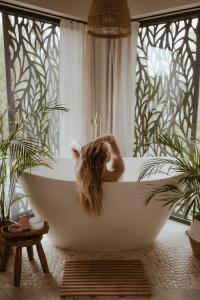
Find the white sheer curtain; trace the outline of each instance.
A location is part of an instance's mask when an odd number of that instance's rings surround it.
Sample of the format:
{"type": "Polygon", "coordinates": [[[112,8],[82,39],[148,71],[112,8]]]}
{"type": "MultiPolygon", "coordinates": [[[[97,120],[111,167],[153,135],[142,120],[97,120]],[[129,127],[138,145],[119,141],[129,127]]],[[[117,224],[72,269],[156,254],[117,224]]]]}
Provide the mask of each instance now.
{"type": "Polygon", "coordinates": [[[86,29],[86,25],[79,22],[64,20],[62,19],[60,28],[61,32],[60,41],[60,94],[60,102],[71,110],[61,116],[60,129],[60,143],[59,156],[71,156],[70,151],[70,143],[74,139],[84,144],[90,139],[91,128],[90,125],[90,116],[91,114],[90,109],[91,107],[89,91],[90,91],[88,78],[89,74],[89,65],[87,60],[86,45],[87,36],[86,29]]]}
{"type": "Polygon", "coordinates": [[[61,26],[60,49],[60,102],[64,104],[70,109],[69,113],[63,115],[61,122],[60,139],[60,156],[70,156],[70,142],[75,139],[85,144],[92,136],[105,133],[113,133],[117,140],[123,155],[126,156],[132,156],[133,151],[134,131],[134,114],[135,92],[136,63],[137,45],[137,37],[139,24],[135,22],[132,23],[132,33],[131,37],[115,40],[99,39],[88,36],[86,32],[86,25],[76,22],[61,20],[61,26]],[[95,116],[99,112],[99,123],[96,129],[94,128],[95,116]],[[91,131],[91,122],[93,122],[93,131],[91,131]],[[102,130],[99,129],[100,125],[102,130]]]}
{"type": "Polygon", "coordinates": [[[137,48],[137,40],[139,23],[133,21],[132,26],[132,34],[130,37],[116,40],[96,39],[92,38],[93,50],[94,54],[91,57],[91,64],[94,68],[94,72],[90,74],[93,76],[94,90],[93,121],[95,119],[95,115],[98,114],[98,116],[101,120],[101,124],[97,124],[102,128],[96,130],[97,134],[102,133],[113,133],[117,140],[120,147],[121,151],[124,156],[132,156],[133,152],[134,133],[135,95],[136,64],[137,48]]]}

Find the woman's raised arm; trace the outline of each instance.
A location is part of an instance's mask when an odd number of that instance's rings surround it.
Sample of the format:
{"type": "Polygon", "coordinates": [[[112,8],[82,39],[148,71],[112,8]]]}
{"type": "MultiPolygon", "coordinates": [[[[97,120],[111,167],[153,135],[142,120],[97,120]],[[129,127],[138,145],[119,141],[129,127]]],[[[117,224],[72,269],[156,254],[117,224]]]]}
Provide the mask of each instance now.
{"type": "Polygon", "coordinates": [[[107,144],[110,151],[111,159],[111,169],[107,170],[106,171],[104,175],[104,181],[115,181],[119,180],[125,169],[124,162],[119,148],[115,139],[113,135],[103,135],[93,140],[93,143],[96,143],[103,142],[107,144]]]}

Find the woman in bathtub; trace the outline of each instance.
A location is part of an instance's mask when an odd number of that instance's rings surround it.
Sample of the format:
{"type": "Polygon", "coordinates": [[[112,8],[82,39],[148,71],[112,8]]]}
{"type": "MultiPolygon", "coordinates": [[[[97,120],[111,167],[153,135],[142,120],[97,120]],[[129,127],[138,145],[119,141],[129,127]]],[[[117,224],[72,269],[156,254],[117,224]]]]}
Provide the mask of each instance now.
{"type": "Polygon", "coordinates": [[[76,142],[72,142],[71,147],[73,156],[77,159],[76,173],[77,177],[78,188],[80,196],[81,205],[88,214],[93,215],[100,215],[102,210],[102,199],[103,195],[102,184],[103,181],[110,182],[118,181],[122,175],[124,171],[124,164],[119,148],[113,135],[104,135],[93,140],[89,143],[83,146],[76,142]],[[110,161],[110,166],[108,169],[106,164],[110,161]]]}

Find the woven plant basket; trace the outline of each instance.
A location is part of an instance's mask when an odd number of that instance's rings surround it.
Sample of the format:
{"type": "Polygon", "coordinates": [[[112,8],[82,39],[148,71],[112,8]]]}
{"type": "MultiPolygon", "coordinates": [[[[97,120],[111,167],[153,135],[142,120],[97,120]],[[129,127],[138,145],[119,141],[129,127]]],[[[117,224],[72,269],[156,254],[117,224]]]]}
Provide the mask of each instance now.
{"type": "Polygon", "coordinates": [[[105,38],[117,38],[126,37],[131,34],[131,26],[130,13],[128,5],[127,0],[93,0],[92,4],[90,8],[88,19],[88,34],[96,37],[105,38]]]}
{"type": "Polygon", "coordinates": [[[198,259],[200,260],[200,242],[198,242],[190,237],[190,236],[186,231],[187,236],[188,235],[191,246],[193,251],[193,255],[198,259]]]}

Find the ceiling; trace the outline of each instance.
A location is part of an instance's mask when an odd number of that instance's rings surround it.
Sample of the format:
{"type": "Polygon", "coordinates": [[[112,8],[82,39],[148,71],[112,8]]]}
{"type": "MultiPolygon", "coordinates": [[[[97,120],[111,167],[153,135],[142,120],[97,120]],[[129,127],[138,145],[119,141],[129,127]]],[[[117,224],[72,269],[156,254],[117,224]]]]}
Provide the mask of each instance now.
{"type": "MultiPolygon", "coordinates": [[[[39,7],[41,9],[50,10],[56,12],[60,14],[73,16],[82,19],[87,19],[88,12],[90,4],[91,4],[92,0],[53,0],[55,1],[49,0],[19,0],[21,1],[13,0],[8,0],[7,2],[17,3],[22,5],[26,4],[27,5],[39,7]]],[[[155,14],[160,12],[174,10],[178,8],[182,8],[200,5],[200,1],[190,0],[168,0],[164,1],[158,0],[128,0],[129,5],[132,17],[155,14]]]]}

